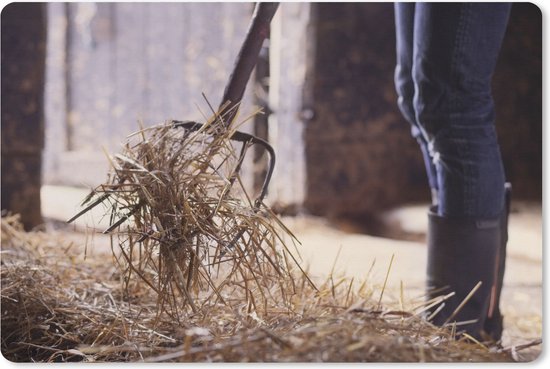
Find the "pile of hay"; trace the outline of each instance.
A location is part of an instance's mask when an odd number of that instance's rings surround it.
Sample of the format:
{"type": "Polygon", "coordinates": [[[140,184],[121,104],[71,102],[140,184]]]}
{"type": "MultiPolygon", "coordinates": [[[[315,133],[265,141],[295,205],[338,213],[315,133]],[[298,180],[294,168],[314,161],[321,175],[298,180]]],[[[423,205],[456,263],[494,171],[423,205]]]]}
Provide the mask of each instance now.
{"type": "Polygon", "coordinates": [[[509,352],[454,337],[455,327],[436,328],[422,318],[423,312],[441,301],[418,302],[413,310],[381,308],[381,294],[365,283],[355,288],[350,280],[330,278],[316,287],[296,260],[297,251],[286,245],[295,243],[295,237],[263,202],[264,191],[254,199],[246,191],[239,174],[246,152],[253,142],[226,125],[221,117],[215,116],[202,125],[180,127],[174,122],[143,129],[129,138],[121,153],[110,157],[112,170],[106,183],[95,188],[83,203],[84,208],[75,218],[102,204],[107,207],[113,251],[111,264],[101,254],[85,257],[71,244],[58,235],[38,232],[24,233],[15,216],[2,218],[2,331],[2,354],[12,361],[292,361],[510,361],[509,352]],[[231,138],[242,137],[240,150],[231,138]]]}
{"type": "Polygon", "coordinates": [[[294,270],[300,268],[286,244],[293,241],[292,235],[263,202],[263,192],[255,201],[248,195],[240,178],[239,172],[247,151],[253,142],[244,140],[239,151],[232,139],[236,128],[228,127],[220,117],[214,116],[202,126],[191,124],[190,128],[177,128],[178,122],[174,121],[144,129],[130,136],[122,152],[110,157],[112,170],[107,182],[93,190],[83,203],[84,209],[78,216],[101,204],[106,205],[111,226],[105,232],[116,232],[121,251],[119,261],[127,284],[136,276],[156,292],[158,310],[169,314],[177,321],[186,320],[189,312],[198,313],[220,303],[233,305],[230,300],[236,295],[243,296],[248,310],[259,314],[266,311],[268,305],[289,306],[291,296],[295,294],[294,270]]]}
{"type": "MultiPolygon", "coordinates": [[[[8,359],[15,361],[218,361],[295,361],[299,362],[328,361],[414,362],[421,361],[512,361],[507,351],[500,352],[463,339],[455,340],[448,329],[436,328],[419,317],[426,306],[420,304],[409,312],[379,306],[380,291],[375,291],[366,284],[353,288],[351,280],[331,278],[318,286],[318,292],[311,288],[304,274],[299,272],[293,275],[294,291],[285,304],[269,304],[258,313],[252,310],[246,288],[238,288],[225,302],[213,300],[196,313],[188,311],[182,320],[176,321],[165,311],[159,314],[156,303],[156,293],[140,278],[125,281],[114,260],[111,264],[102,254],[83,256],[81,251],[58,234],[37,232],[25,233],[15,217],[2,218],[1,321],[2,354],[8,359]]],[[[273,286],[265,286],[275,294],[282,293],[277,281],[272,280],[273,286]]]]}

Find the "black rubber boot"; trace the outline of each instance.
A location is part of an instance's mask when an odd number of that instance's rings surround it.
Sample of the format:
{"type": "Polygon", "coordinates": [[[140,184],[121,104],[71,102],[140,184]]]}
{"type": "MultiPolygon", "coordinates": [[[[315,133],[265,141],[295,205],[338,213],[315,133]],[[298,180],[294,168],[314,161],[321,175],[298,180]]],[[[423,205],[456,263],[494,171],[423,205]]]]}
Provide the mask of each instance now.
{"type": "MultiPolygon", "coordinates": [[[[428,291],[431,298],[447,294],[454,291],[455,295],[445,301],[445,305],[432,319],[432,323],[439,325],[457,322],[457,331],[464,331],[471,336],[479,340],[483,340],[487,314],[490,305],[493,286],[498,279],[495,274],[502,241],[501,218],[489,219],[469,219],[451,218],[440,216],[432,209],[429,214],[428,245],[428,291]],[[459,311],[455,311],[479,282],[480,286],[459,311]],[[459,322],[470,322],[464,325],[459,322]]],[[[436,306],[432,309],[432,314],[440,307],[436,306]]]]}
{"type": "Polygon", "coordinates": [[[499,342],[501,340],[503,328],[503,317],[500,311],[500,297],[503,284],[506,258],[506,248],[508,240],[508,221],[511,203],[511,192],[512,188],[510,183],[506,183],[505,188],[505,210],[501,218],[501,243],[497,263],[497,270],[495,270],[496,281],[495,281],[491,296],[489,308],[483,331],[495,342],[499,342]]]}

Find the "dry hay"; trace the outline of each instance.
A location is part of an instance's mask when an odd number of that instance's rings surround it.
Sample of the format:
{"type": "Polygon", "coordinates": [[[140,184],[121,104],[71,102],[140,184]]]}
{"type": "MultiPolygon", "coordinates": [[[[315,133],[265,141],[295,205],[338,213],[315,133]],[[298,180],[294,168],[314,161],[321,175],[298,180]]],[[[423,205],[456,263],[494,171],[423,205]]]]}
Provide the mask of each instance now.
{"type": "Polygon", "coordinates": [[[434,327],[420,317],[426,305],[421,303],[409,311],[385,308],[379,304],[380,291],[375,291],[365,283],[352,289],[352,280],[330,278],[319,286],[319,292],[312,290],[302,272],[294,276],[295,288],[288,304],[269,305],[261,316],[250,310],[245,289],[237,289],[230,304],[219,302],[206,305],[199,313],[188,312],[184,321],[176,322],[165,312],[158,315],[154,291],[141,279],[133,280],[126,286],[115,262],[107,262],[104,254],[90,255],[85,259],[77,247],[64,240],[60,235],[37,232],[25,233],[14,217],[2,218],[2,322],[2,352],[7,359],[15,361],[223,361],[337,362],[496,361],[511,361],[509,351],[492,349],[460,339],[454,339],[450,330],[434,327]]]}
{"type": "Polygon", "coordinates": [[[105,255],[83,257],[76,247],[57,236],[40,232],[24,233],[14,217],[2,218],[2,353],[12,361],[268,361],[510,361],[509,352],[455,337],[456,326],[438,328],[423,320],[423,312],[441,300],[419,301],[411,311],[383,308],[374,290],[366,283],[354,288],[351,280],[330,278],[316,288],[295,258],[296,252],[286,245],[295,241],[293,235],[262,201],[263,192],[253,201],[246,192],[239,176],[239,170],[251,142],[246,140],[239,152],[230,140],[236,133],[217,116],[199,129],[176,129],[173,122],[141,130],[130,137],[122,152],[111,158],[112,170],[108,182],[95,189],[84,201],[82,214],[101,204],[106,205],[111,226],[106,232],[113,232],[113,263],[106,263],[105,255]]]}
{"type": "Polygon", "coordinates": [[[254,201],[248,195],[240,178],[239,172],[247,151],[254,142],[244,139],[239,153],[232,138],[244,136],[215,115],[200,127],[190,122],[191,128],[175,128],[175,121],[141,130],[130,136],[122,152],[110,158],[112,170],[107,183],[96,187],[83,203],[84,209],[78,216],[101,204],[107,205],[111,225],[105,232],[116,231],[121,252],[119,260],[127,283],[137,276],[157,293],[158,310],[169,314],[177,321],[185,319],[188,312],[198,313],[211,304],[216,305],[220,302],[231,305],[232,295],[246,295],[247,310],[257,312],[266,311],[268,305],[284,305],[289,303],[289,296],[295,293],[293,270],[300,267],[283,239],[292,240],[292,235],[263,202],[264,191],[254,201]]]}

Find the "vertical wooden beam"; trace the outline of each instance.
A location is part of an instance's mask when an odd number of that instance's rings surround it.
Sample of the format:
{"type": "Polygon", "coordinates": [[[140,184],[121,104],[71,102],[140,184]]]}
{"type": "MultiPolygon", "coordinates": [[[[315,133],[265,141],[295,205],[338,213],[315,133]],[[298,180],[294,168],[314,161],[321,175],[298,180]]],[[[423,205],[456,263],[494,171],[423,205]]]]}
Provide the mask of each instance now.
{"type": "Polygon", "coordinates": [[[269,116],[269,140],[277,154],[277,164],[271,183],[268,197],[276,210],[286,214],[292,214],[300,210],[303,204],[307,178],[305,164],[303,132],[309,120],[307,116],[306,79],[312,70],[309,62],[312,44],[316,40],[311,37],[312,18],[311,13],[312,4],[305,2],[282,4],[272,23],[270,43],[270,77],[269,104],[274,113],[269,116]]]}
{"type": "Polygon", "coordinates": [[[65,108],[66,114],[67,116],[65,130],[65,148],[68,152],[74,150],[73,138],[74,124],[74,120],[71,113],[74,107],[72,99],[73,95],[72,86],[72,78],[71,67],[73,60],[72,48],[74,35],[74,25],[72,20],[73,16],[73,9],[71,8],[75,5],[68,2],[63,3],[66,24],[65,31],[65,43],[64,78],[65,108]]]}
{"type": "Polygon", "coordinates": [[[45,4],[29,3],[10,3],[3,9],[1,17],[1,126],[2,130],[1,141],[1,209],[20,214],[22,222],[26,229],[30,229],[42,223],[40,199],[42,152],[44,144],[43,101],[46,41],[46,11],[45,4]]]}

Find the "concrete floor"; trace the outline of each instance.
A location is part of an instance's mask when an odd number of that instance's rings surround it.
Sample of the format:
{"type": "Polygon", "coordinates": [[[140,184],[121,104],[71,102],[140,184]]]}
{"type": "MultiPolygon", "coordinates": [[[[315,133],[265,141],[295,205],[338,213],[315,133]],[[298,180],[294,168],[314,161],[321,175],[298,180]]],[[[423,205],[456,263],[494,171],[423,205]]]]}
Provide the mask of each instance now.
{"type": "MultiPolygon", "coordinates": [[[[385,302],[391,304],[398,299],[401,282],[405,291],[405,301],[422,296],[425,283],[426,258],[425,231],[427,227],[426,204],[399,208],[381,215],[386,227],[384,237],[360,233],[355,225],[343,221],[330,223],[325,219],[302,216],[282,219],[302,243],[298,247],[303,263],[316,280],[324,280],[332,271],[339,276],[354,277],[357,281],[367,278],[370,285],[381,288],[393,254],[394,258],[384,296],[385,302]],[[368,274],[373,263],[372,272],[368,274]]],[[[543,282],[542,251],[543,240],[542,211],[541,204],[515,201],[513,205],[510,220],[507,265],[501,307],[505,316],[504,346],[517,345],[542,337],[543,282]]],[[[88,194],[86,190],[66,187],[42,186],[42,205],[44,217],[51,219],[65,221],[79,210],[79,202],[88,194]]],[[[97,234],[96,229],[106,229],[108,220],[102,218],[102,208],[77,221],[74,229],[79,231],[71,235],[83,243],[88,241],[88,252],[110,252],[108,237],[97,234]]],[[[532,360],[540,354],[542,346],[520,352],[521,360],[532,360]]]]}

